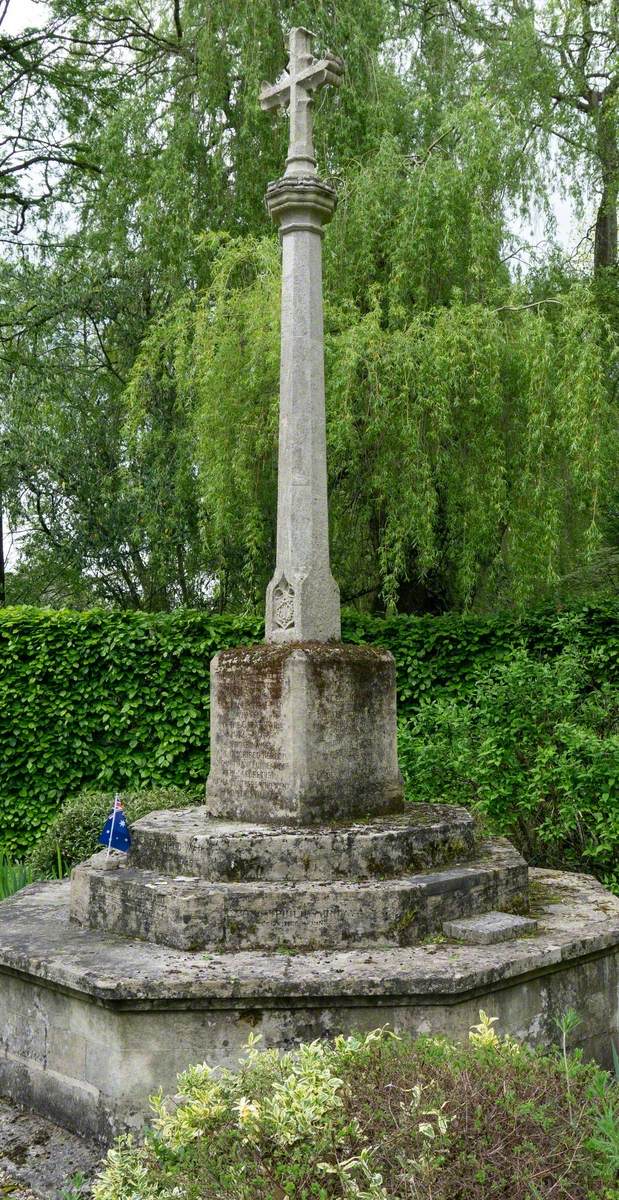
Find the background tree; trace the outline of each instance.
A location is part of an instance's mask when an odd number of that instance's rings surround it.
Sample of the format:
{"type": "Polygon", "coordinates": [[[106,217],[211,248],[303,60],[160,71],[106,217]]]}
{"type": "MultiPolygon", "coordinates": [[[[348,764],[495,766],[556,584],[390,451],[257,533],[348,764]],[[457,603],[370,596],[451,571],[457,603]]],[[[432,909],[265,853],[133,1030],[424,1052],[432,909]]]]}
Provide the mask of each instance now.
{"type": "MultiPolygon", "coordinates": [[[[434,19],[457,32],[468,46],[490,93],[505,100],[527,129],[527,142],[558,167],[564,184],[582,208],[583,192],[591,191],[596,209],[593,233],[594,270],[617,267],[617,208],[619,189],[619,0],[544,0],[543,5],[531,0],[502,0],[498,3],[481,4],[467,0],[452,0],[434,10],[434,19]]],[[[415,24],[417,13],[406,3],[402,7],[415,24]]]]}
{"type": "MultiPolygon", "coordinates": [[[[10,200],[13,246],[0,276],[0,406],[11,449],[7,492],[13,519],[27,528],[14,598],[162,609],[180,604],[244,607],[260,605],[273,554],[278,350],[278,249],[263,207],[264,182],[278,174],[285,155],[286,121],[271,124],[256,104],[260,81],[277,75],[286,57],[282,29],[293,21],[315,29],[320,44],[344,52],[349,70],[337,100],[316,108],[320,167],[336,176],[341,204],[325,241],[332,533],[335,569],[345,598],[370,606],[388,603],[416,611],[507,604],[555,593],[597,545],[615,447],[617,381],[612,290],[552,251],[532,270],[521,269],[509,215],[547,201],[549,137],[561,125],[569,149],[568,111],[586,140],[569,161],[588,164],[595,184],[594,121],[557,99],[562,58],[550,6],[545,29],[531,7],[431,6],[368,0],[343,3],[197,0],[161,5],[55,0],[47,25],[16,40],[38,47],[24,63],[33,77],[17,128],[36,131],[38,106],[45,105],[58,154],[51,160],[49,195],[38,197],[38,178],[24,170],[20,196],[10,200]]],[[[599,38],[584,65],[612,73],[615,50],[599,38]]]]}

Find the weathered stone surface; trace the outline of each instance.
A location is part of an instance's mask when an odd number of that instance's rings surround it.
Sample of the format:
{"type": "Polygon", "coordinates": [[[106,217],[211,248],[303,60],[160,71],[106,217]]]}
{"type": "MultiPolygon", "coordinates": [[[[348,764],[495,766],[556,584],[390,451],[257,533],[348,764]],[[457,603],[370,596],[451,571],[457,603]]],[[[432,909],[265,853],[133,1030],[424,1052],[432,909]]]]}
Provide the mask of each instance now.
{"type": "Polygon", "coordinates": [[[330,219],[335,208],[335,190],[317,179],[286,178],[272,185],[266,198],[272,217],[279,223],[282,247],[281,349],[277,535],[276,567],[267,590],[265,620],[267,640],[274,643],[339,640],[341,634],[339,589],[330,571],[327,489],[321,248],[322,226],[330,219]]]}
{"type": "Polygon", "coordinates": [[[100,1167],[102,1154],[100,1146],[92,1141],[87,1141],[37,1114],[25,1111],[0,1099],[0,1198],[5,1196],[10,1200],[21,1200],[25,1193],[15,1187],[16,1181],[33,1189],[37,1196],[57,1200],[76,1173],[90,1180],[100,1167]],[[9,1176],[13,1186],[9,1190],[9,1176]],[[2,1178],[2,1171],[8,1173],[2,1178]]]}
{"type": "Polygon", "coordinates": [[[325,949],[356,946],[409,945],[440,929],[444,919],[522,902],[527,890],[527,866],[508,842],[484,842],[476,859],[453,867],[385,880],[221,883],[133,868],[123,854],[101,852],[72,871],[71,917],[87,927],[189,950],[294,949],[325,949]]]}
{"type": "Polygon", "coordinates": [[[582,1018],[573,1042],[609,1066],[611,1039],[619,1036],[619,901],[588,877],[532,870],[537,936],[484,947],[448,944],[364,951],[299,954],[240,953],[215,955],[194,954],[83,930],[68,921],[68,884],[37,884],[0,906],[0,1092],[84,1133],[107,1139],[117,1130],[142,1123],[148,1095],[160,1086],[173,1093],[176,1073],[197,1060],[234,1066],[250,1031],[262,1034],[264,1046],[287,1048],[299,1040],[389,1025],[397,1030],[465,1037],[481,1006],[499,1019],[498,1029],[536,1044],[548,1044],[558,1037],[554,1020],[571,1005],[582,1018]]]}
{"type": "Polygon", "coordinates": [[[205,809],[163,810],[149,814],[132,825],[131,863],[132,867],[223,882],[330,880],[353,880],[394,877],[472,857],[475,847],[475,821],[465,809],[451,806],[422,804],[410,806],[405,813],[387,818],[376,818],[356,825],[313,827],[279,827],[208,819],[205,809]]]}
{"type": "Polygon", "coordinates": [[[314,155],[312,117],[313,93],[326,85],[341,86],[345,67],[342,60],[330,53],[320,60],[314,58],[312,52],[312,40],[314,35],[304,27],[291,28],[289,35],[289,61],[286,70],[274,85],[264,84],[259,97],[261,108],[266,111],[281,107],[287,108],[290,122],[290,134],[285,176],[294,178],[305,175],[315,175],[316,164],[314,155]]]}
{"type": "Polygon", "coordinates": [[[491,911],[466,918],[452,919],[444,922],[443,931],[447,936],[461,940],[468,944],[492,944],[513,939],[517,937],[534,933],[537,928],[537,922],[530,918],[498,911],[491,911]]]}
{"type": "Polygon", "coordinates": [[[330,570],[326,454],[321,240],[324,226],[332,217],[337,199],[333,188],[316,177],[312,135],[312,93],[321,86],[341,83],[343,64],[332,56],[317,62],[311,54],[312,33],[301,27],[290,31],[288,71],[283,80],[261,90],[262,107],[288,106],[290,121],[290,140],[285,177],[269,186],[267,200],[268,211],[279,226],[282,245],[281,353],[276,570],[267,590],[265,622],[267,640],[274,643],[340,640],[340,592],[330,570]]]}
{"type": "Polygon", "coordinates": [[[402,809],[403,799],[402,781],[397,762],[395,668],[393,657],[381,647],[330,645],[319,643],[255,646],[221,651],[211,663],[211,769],[207,786],[206,808],[214,816],[245,821],[310,824],[373,816],[402,809]]]}

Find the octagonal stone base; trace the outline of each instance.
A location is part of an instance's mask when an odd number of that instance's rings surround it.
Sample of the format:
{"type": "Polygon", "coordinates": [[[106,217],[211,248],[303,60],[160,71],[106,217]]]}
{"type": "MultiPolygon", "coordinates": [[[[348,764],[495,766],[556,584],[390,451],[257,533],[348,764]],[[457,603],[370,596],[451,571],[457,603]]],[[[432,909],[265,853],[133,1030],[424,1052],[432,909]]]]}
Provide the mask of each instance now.
{"type": "Polygon", "coordinates": [[[206,795],[206,810],[215,817],[264,823],[285,822],[303,825],[373,816],[399,811],[403,805],[403,784],[397,761],[395,665],[392,655],[382,648],[317,642],[300,642],[235,648],[219,652],[211,662],[211,766],[206,795]]]}
{"type": "Polygon", "coordinates": [[[510,910],[527,902],[528,870],[525,861],[504,838],[480,843],[475,858],[430,871],[393,878],[377,878],[366,880],[213,882],[181,875],[173,878],[166,874],[135,867],[120,853],[108,859],[104,850],[73,870],[70,908],[72,919],[93,931],[112,933],[190,951],[270,950],[275,951],[327,950],[382,946],[408,946],[440,931],[446,919],[482,913],[489,909],[510,910]]]}
{"type": "Polygon", "coordinates": [[[69,884],[36,884],[0,906],[0,1093],[85,1135],[106,1141],[125,1128],[139,1129],[148,1113],[147,1096],[159,1088],[174,1094],[177,1073],[196,1061],[235,1066],[250,1032],[263,1034],[262,1046],[287,1049],[299,1041],[388,1025],[399,1032],[433,1033],[465,1039],[481,1008],[500,1019],[496,1029],[538,1045],[557,1040],[556,1018],[572,1006],[582,1018],[571,1043],[610,1067],[612,1039],[619,1038],[619,901],[589,877],[532,870],[532,913],[539,925],[534,935],[490,946],[463,945],[457,941],[408,947],[288,954],[253,952],[218,954],[191,953],[79,928],[69,922],[69,884]]]}

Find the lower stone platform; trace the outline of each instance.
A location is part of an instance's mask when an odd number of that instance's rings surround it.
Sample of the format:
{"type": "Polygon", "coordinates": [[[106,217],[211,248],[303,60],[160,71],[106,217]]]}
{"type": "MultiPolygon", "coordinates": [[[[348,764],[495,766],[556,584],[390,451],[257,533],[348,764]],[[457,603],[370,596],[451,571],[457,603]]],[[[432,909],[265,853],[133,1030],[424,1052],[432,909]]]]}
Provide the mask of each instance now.
{"type": "Polygon", "coordinates": [[[582,1019],[573,1036],[585,1053],[610,1066],[612,1038],[619,1039],[619,900],[587,876],[532,870],[531,914],[539,923],[535,935],[484,947],[447,941],[408,947],[295,954],[256,952],[218,954],[187,952],[78,928],[69,922],[69,884],[36,884],[0,906],[0,1093],[86,1135],[105,1141],[122,1129],[140,1127],[148,1110],[147,1096],[160,1087],[173,1093],[177,1073],[193,1062],[235,1065],[250,1032],[262,1034],[264,1046],[290,1047],[294,1042],[388,1024],[397,1031],[465,1037],[482,1008],[499,1018],[498,1028],[534,1044],[557,1040],[556,1018],[572,1006],[582,1019]]]}
{"type": "Polygon", "coordinates": [[[479,843],[475,857],[453,865],[394,878],[356,880],[215,882],[181,875],[177,876],[133,866],[134,855],[99,853],[73,870],[70,914],[75,921],[93,931],[118,934],[183,950],[220,952],[245,950],[292,951],[410,945],[440,931],[446,918],[469,916],[495,908],[509,911],[527,903],[528,869],[520,854],[503,838],[479,843]]]}

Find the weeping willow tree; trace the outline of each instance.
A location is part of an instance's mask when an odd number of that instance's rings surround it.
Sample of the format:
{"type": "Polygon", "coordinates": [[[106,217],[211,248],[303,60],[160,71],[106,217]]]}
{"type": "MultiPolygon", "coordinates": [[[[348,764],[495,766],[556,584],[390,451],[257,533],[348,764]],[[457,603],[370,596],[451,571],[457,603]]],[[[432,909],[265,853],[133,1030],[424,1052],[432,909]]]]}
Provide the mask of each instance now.
{"type": "MultiPolygon", "coordinates": [[[[284,28],[301,23],[317,32],[317,47],[341,52],[348,66],[343,88],[315,113],[320,171],[335,178],[341,202],[325,241],[330,494],[334,565],[344,597],[371,606],[393,605],[419,611],[512,603],[547,594],[594,553],[600,504],[608,508],[607,476],[615,447],[616,357],[607,317],[613,309],[611,273],[593,283],[553,250],[536,270],[518,279],[516,245],[505,215],[545,201],[547,130],[537,133],[543,71],[520,87],[504,53],[499,70],[489,48],[492,26],[469,6],[371,0],[208,0],[101,0],[52,0],[43,29],[8,41],[3,104],[17,113],[12,159],[6,164],[8,229],[18,229],[12,255],[0,272],[0,427],[3,493],[15,524],[28,531],[22,545],[24,587],[13,598],[167,609],[179,603],[259,607],[274,557],[279,255],[262,202],[267,180],[279,174],[285,157],[287,122],[267,119],[256,101],[262,78],[274,79],[285,60],[284,28]],[[29,192],[21,169],[42,106],[47,114],[46,196],[29,192]]],[[[509,46],[530,61],[531,15],[509,18],[509,46]]]]}
{"type": "MultiPolygon", "coordinates": [[[[5,125],[12,125],[12,149],[0,171],[0,202],[5,204],[4,242],[13,240],[0,273],[0,486],[14,526],[22,530],[20,576],[10,578],[9,596],[16,601],[109,603],[153,609],[209,602],[213,574],[188,435],[189,419],[162,356],[143,401],[150,438],[138,456],[125,436],[127,385],[142,343],[162,316],[211,285],[210,256],[202,235],[206,229],[248,236],[269,228],[263,202],[265,182],[277,172],[285,154],[287,123],[266,121],[257,100],[261,79],[277,75],[285,58],[284,30],[289,21],[311,25],[323,44],[345,47],[350,74],[336,105],[317,112],[317,139],[322,160],[339,176],[352,155],[372,152],[387,127],[405,135],[413,103],[392,64],[382,57],[391,7],[385,0],[301,0],[292,5],[281,0],[169,0],[147,0],[138,6],[123,0],[52,0],[41,28],[2,38],[5,55],[0,64],[5,125]],[[45,186],[21,169],[35,154],[45,186]],[[46,142],[33,149],[38,130],[46,142]]],[[[234,575],[237,560],[229,558],[226,569],[234,575]]]]}
{"type": "MultiPolygon", "coordinates": [[[[617,363],[615,343],[590,284],[563,276],[561,291],[538,300],[511,281],[500,255],[505,234],[501,213],[502,163],[490,153],[493,138],[501,145],[497,123],[475,98],[439,154],[414,162],[387,136],[373,157],[348,177],[341,206],[326,241],[326,340],[330,502],[334,567],[344,598],[420,611],[517,604],[554,593],[560,578],[593,550],[599,539],[597,513],[617,449],[612,383],[617,363]]],[[[193,303],[185,299],[152,330],[136,363],[130,388],[131,436],[136,456],[147,454],[151,436],[146,407],[163,360],[193,424],[198,488],[206,550],[226,604],[260,605],[274,555],[279,327],[279,251],[274,237],[208,239],[212,282],[193,303]]]]}

